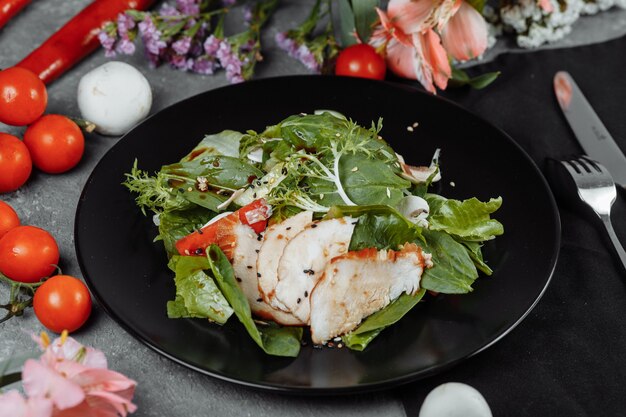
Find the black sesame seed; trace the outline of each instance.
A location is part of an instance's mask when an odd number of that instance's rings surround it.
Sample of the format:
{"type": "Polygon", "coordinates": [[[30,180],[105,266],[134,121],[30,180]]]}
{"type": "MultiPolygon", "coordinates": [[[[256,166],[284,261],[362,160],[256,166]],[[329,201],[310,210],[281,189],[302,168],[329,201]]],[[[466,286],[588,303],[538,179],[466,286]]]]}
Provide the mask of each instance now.
{"type": "Polygon", "coordinates": [[[263,236],[259,234],[257,237],[257,241],[261,241],[263,237],[263,236]]]}
{"type": "Polygon", "coordinates": [[[297,301],[298,305],[301,301],[301,298],[298,298],[297,301]]]}
{"type": "Polygon", "coordinates": [[[289,227],[287,227],[286,230],[291,230],[291,226],[289,227]]]}
{"type": "Polygon", "coordinates": [[[259,277],[260,279],[261,275],[261,274],[257,272],[257,277],[259,277]]]}
{"type": "Polygon", "coordinates": [[[256,199],[257,195],[256,191],[254,194],[253,192],[253,198],[256,199]]]}
{"type": "Polygon", "coordinates": [[[304,297],[307,298],[309,294],[308,295],[308,291],[305,291],[304,293],[304,297]]]}
{"type": "Polygon", "coordinates": [[[248,269],[252,269],[253,267],[249,265],[247,267],[248,269]]]}
{"type": "Polygon", "coordinates": [[[202,235],[204,232],[200,229],[197,230],[198,234],[202,235]]]}
{"type": "Polygon", "coordinates": [[[317,226],[317,224],[313,224],[312,223],[311,228],[316,228],[317,226]]]}
{"type": "Polygon", "coordinates": [[[258,253],[261,251],[258,249],[256,249],[255,252],[258,253]]]}
{"type": "Polygon", "coordinates": [[[259,298],[255,301],[259,302],[262,302],[262,298],[259,298]]]}
{"type": "Polygon", "coordinates": [[[238,277],[236,277],[237,282],[242,282],[242,280],[238,277]]]}

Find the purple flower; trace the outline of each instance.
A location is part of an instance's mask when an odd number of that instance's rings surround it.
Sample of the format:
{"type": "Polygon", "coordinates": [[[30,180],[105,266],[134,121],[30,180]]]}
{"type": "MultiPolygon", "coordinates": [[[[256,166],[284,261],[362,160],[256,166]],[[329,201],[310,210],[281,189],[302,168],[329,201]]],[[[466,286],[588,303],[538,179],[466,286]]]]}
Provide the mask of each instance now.
{"type": "Polygon", "coordinates": [[[167,46],[166,42],[161,39],[162,34],[157,29],[152,19],[148,15],[138,26],[145,48],[148,58],[153,66],[158,64],[160,60],[160,55],[167,46]]]}
{"type": "Polygon", "coordinates": [[[169,56],[168,60],[172,67],[180,70],[187,71],[193,67],[193,59],[189,58],[183,55],[172,54],[174,55],[169,56]]]}
{"type": "Polygon", "coordinates": [[[200,57],[194,61],[192,68],[191,67],[192,71],[200,74],[209,75],[213,74],[216,68],[216,62],[208,57],[200,57]]]}
{"type": "Polygon", "coordinates": [[[217,38],[213,35],[210,35],[203,44],[205,53],[210,56],[215,56],[215,55],[219,48],[221,43],[221,40],[217,38]]]}
{"type": "Polygon", "coordinates": [[[168,17],[180,15],[177,9],[169,4],[163,4],[159,12],[160,15],[164,17],[168,17]]]}
{"type": "Polygon", "coordinates": [[[192,37],[184,36],[172,44],[172,48],[176,53],[177,54],[181,55],[185,55],[189,52],[191,45],[191,38],[192,37]]]}
{"type": "Polygon", "coordinates": [[[241,74],[229,75],[228,71],[227,74],[227,78],[231,84],[235,84],[240,83],[245,81],[241,74]]]}
{"type": "Polygon", "coordinates": [[[135,28],[136,24],[132,17],[129,16],[125,13],[119,13],[117,20],[117,28],[119,36],[124,39],[128,39],[128,31],[135,28]]]}
{"type": "Polygon", "coordinates": [[[243,8],[243,18],[245,23],[249,25],[251,22],[253,18],[252,8],[250,5],[246,4],[243,8]]]}
{"type": "Polygon", "coordinates": [[[108,34],[104,31],[98,33],[98,38],[102,46],[105,50],[105,56],[109,58],[116,55],[114,50],[115,46],[116,39],[108,34]]]}
{"type": "Polygon", "coordinates": [[[296,52],[297,58],[309,69],[316,72],[320,72],[320,67],[313,53],[309,49],[306,45],[302,44],[298,48],[296,52]]]}
{"type": "Polygon", "coordinates": [[[134,43],[127,39],[121,39],[117,44],[115,48],[115,51],[119,53],[127,55],[133,55],[136,49],[134,43]]]}
{"type": "Polygon", "coordinates": [[[188,15],[195,15],[199,14],[200,10],[199,0],[176,0],[176,8],[179,10],[181,14],[188,15]]]}
{"type": "Polygon", "coordinates": [[[297,57],[298,44],[295,41],[295,40],[289,37],[286,32],[280,32],[275,35],[275,40],[278,46],[285,51],[292,57],[297,57]]]}

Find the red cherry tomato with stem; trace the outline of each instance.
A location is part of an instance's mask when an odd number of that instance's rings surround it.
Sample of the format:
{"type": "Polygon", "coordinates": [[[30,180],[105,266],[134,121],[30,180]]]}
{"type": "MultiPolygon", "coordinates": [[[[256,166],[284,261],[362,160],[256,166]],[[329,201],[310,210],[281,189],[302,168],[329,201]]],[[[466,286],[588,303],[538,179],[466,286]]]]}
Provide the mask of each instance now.
{"type": "Polygon", "coordinates": [[[0,133],[0,193],[15,191],[27,181],[32,171],[32,162],[30,154],[25,144],[16,137],[5,133],[0,133]]]}
{"type": "Polygon", "coordinates": [[[0,71],[0,122],[10,125],[17,126],[24,126],[30,124],[39,118],[45,111],[47,104],[47,91],[45,85],[39,78],[39,77],[29,70],[17,67],[13,67],[0,71]]]}
{"type": "Polygon", "coordinates": [[[33,305],[35,314],[41,323],[48,329],[56,333],[60,333],[64,330],[72,332],[80,328],[88,319],[92,308],[92,301],[88,290],[85,284],[80,280],[74,277],[66,275],[57,275],[47,280],[36,290],[33,301],[33,305]]]}
{"type": "Polygon", "coordinates": [[[33,283],[51,275],[54,271],[59,261],[59,251],[57,243],[50,233],[40,228],[32,226],[18,226],[7,232],[0,240],[0,272],[14,281],[26,283],[33,283]]]}
{"type": "Polygon", "coordinates": [[[81,159],[84,151],[84,137],[79,127],[70,119],[61,115],[45,115],[28,127],[24,135],[24,144],[28,147],[34,165],[42,171],[47,173],[54,174],[65,172],[77,165],[81,159]]]}
{"type": "Polygon", "coordinates": [[[382,80],[385,78],[386,66],[384,58],[376,52],[375,48],[368,44],[356,44],[348,47],[341,51],[336,62],[335,75],[341,75],[382,80]]]}
{"type": "Polygon", "coordinates": [[[18,216],[14,209],[8,204],[0,200],[0,239],[10,230],[20,225],[20,221],[18,216]]]}

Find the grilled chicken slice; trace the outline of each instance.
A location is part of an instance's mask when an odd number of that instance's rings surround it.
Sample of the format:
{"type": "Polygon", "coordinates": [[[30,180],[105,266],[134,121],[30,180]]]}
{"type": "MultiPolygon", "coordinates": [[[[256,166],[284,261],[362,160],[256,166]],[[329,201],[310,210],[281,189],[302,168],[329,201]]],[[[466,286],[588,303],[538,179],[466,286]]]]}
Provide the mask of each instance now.
{"type": "Polygon", "coordinates": [[[347,252],[356,221],[350,217],[344,217],[311,223],[291,240],[285,247],[279,261],[278,270],[278,282],[275,292],[275,297],[280,302],[301,321],[308,324],[310,312],[310,294],[321,275],[328,261],[333,258],[347,252]]]}
{"type": "Polygon", "coordinates": [[[288,309],[284,305],[277,300],[275,296],[275,288],[278,282],[278,266],[280,257],[285,247],[291,239],[304,229],[306,225],[311,224],[313,212],[309,211],[304,211],[289,218],[278,224],[274,224],[266,229],[258,257],[256,265],[259,274],[258,282],[260,291],[264,301],[272,306],[284,310],[288,309]]]}
{"type": "Polygon", "coordinates": [[[232,229],[232,235],[228,238],[230,248],[231,260],[236,278],[239,285],[249,302],[253,314],[264,319],[274,321],[279,324],[286,325],[302,325],[302,322],[297,319],[291,314],[275,309],[263,301],[259,289],[256,264],[257,262],[257,251],[260,250],[262,244],[260,235],[257,235],[250,226],[239,223],[234,225],[232,229]]]}
{"type": "Polygon", "coordinates": [[[351,252],[334,258],[327,264],[322,276],[311,294],[310,304],[311,308],[310,323],[313,343],[320,344],[355,329],[364,318],[384,308],[403,293],[412,294],[418,292],[421,277],[425,268],[432,266],[431,255],[423,252],[416,244],[406,244],[401,251],[385,250],[378,251],[374,248],[351,252]]]}

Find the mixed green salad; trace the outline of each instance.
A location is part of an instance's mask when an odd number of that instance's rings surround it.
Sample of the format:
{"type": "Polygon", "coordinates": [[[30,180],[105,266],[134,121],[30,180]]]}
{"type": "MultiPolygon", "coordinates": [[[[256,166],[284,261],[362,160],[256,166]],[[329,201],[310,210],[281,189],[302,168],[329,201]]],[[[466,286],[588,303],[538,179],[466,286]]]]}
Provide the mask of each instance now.
{"type": "MultiPolygon", "coordinates": [[[[482,243],[503,234],[503,225],[490,216],[502,205],[499,197],[483,202],[473,197],[460,202],[428,191],[440,177],[438,151],[428,167],[411,167],[381,138],[382,120],[365,128],[333,110],[313,113],[293,115],[259,133],[254,131],[240,132],[228,130],[207,136],[180,161],[164,166],[153,175],[139,169],[136,161],[123,184],[136,195],[137,204],[145,214],[152,211],[159,233],[156,239],[163,242],[177,288],[166,308],[169,318],[203,318],[222,326],[234,314],[257,344],[270,355],[297,357],[307,323],[303,321],[282,325],[257,312],[268,294],[251,297],[236,269],[237,255],[232,252],[241,246],[232,227],[246,227],[260,246],[268,229],[304,212],[311,212],[312,227],[332,219],[350,219],[352,226],[346,250],[350,253],[375,249],[374,254],[401,254],[409,246],[418,248],[420,254],[428,254],[429,264],[422,262],[415,288],[385,302],[384,308],[367,315],[348,332],[332,338],[331,345],[362,351],[384,329],[399,320],[418,303],[427,291],[448,294],[469,293],[480,272],[489,275],[493,272],[482,257],[482,243]]],[[[257,265],[250,261],[245,268],[256,271],[257,265]]],[[[245,260],[255,255],[243,254],[245,260]]]]}

